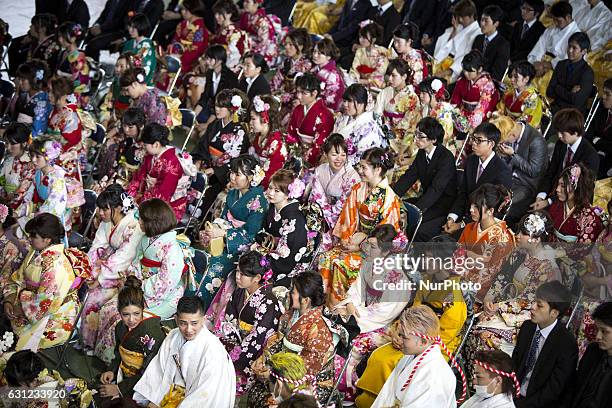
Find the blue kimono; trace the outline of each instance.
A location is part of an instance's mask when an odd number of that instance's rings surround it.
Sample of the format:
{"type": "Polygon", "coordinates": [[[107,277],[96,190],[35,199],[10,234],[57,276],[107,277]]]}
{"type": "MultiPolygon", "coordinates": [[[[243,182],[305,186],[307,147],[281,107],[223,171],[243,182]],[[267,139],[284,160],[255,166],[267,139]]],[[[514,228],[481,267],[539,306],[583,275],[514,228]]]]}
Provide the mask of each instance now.
{"type": "Polygon", "coordinates": [[[53,108],[49,100],[48,94],[44,91],[40,91],[31,97],[17,117],[17,121],[22,123],[31,124],[32,128],[32,136],[35,137],[39,136],[47,131],[49,116],[53,108]]]}
{"type": "MultiPolygon", "coordinates": [[[[203,300],[206,307],[208,307],[230,272],[234,270],[240,254],[248,250],[261,228],[268,209],[268,203],[264,195],[264,190],[260,185],[249,189],[242,197],[238,189],[233,189],[228,192],[225,205],[222,212],[221,217],[227,226],[226,235],[224,239],[225,248],[223,254],[209,259],[208,274],[202,283],[198,294],[203,300]]],[[[198,284],[204,275],[198,274],[195,279],[198,284]]]]}

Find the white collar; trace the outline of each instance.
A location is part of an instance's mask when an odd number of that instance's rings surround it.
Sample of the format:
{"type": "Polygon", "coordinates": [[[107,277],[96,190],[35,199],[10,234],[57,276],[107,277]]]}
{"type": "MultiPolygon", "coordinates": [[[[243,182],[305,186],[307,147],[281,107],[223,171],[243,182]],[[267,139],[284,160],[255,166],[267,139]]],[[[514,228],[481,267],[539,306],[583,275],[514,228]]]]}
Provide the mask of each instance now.
{"type": "Polygon", "coordinates": [[[212,77],[213,81],[219,81],[222,75],[222,72],[220,72],[217,74],[213,69],[212,73],[212,77]]]}
{"type": "Polygon", "coordinates": [[[437,146],[433,146],[433,148],[430,153],[426,153],[426,157],[431,161],[431,159],[432,159],[435,152],[437,146]]]}
{"type": "Polygon", "coordinates": [[[525,132],[526,126],[524,123],[520,122],[519,121],[520,125],[521,123],[522,129],[519,136],[515,142],[514,142],[518,147],[518,145],[522,139],[523,136],[525,132]]]}
{"type": "Polygon", "coordinates": [[[526,22],[525,20],[523,26],[525,23],[529,26],[527,27],[530,28],[534,25],[537,20],[535,17],[531,22],[526,22]]]}
{"type": "Polygon", "coordinates": [[[246,81],[249,86],[252,85],[259,76],[259,75],[253,78],[245,78],[246,81]]]}
{"type": "Polygon", "coordinates": [[[489,36],[486,36],[486,37],[490,43],[498,34],[498,31],[495,31],[494,33],[489,36]]]}
{"type": "Polygon", "coordinates": [[[481,164],[484,170],[486,168],[489,163],[493,158],[495,156],[495,152],[493,151],[487,159],[483,162],[482,163],[479,157],[479,164],[481,164]]]}
{"type": "Polygon", "coordinates": [[[383,14],[392,6],[393,6],[393,2],[389,2],[384,5],[380,6],[376,0],[374,0],[376,3],[375,7],[381,7],[382,10],[380,14],[382,15],[383,14]]]}
{"type": "Polygon", "coordinates": [[[538,328],[540,331],[540,333],[544,339],[548,339],[547,338],[550,334],[554,328],[557,323],[557,321],[556,319],[553,323],[548,326],[544,328],[540,328],[538,324],[538,328]]]}
{"type": "Polygon", "coordinates": [[[582,138],[582,136],[581,136],[571,145],[566,145],[572,150],[573,154],[575,154],[581,142],[582,138]]]}

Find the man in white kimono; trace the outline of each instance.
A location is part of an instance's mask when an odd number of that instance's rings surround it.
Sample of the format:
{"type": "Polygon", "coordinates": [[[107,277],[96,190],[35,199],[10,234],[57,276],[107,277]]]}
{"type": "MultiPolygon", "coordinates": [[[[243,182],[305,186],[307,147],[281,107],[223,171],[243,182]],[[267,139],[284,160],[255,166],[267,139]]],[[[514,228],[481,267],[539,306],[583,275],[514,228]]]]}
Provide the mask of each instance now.
{"type": "Polygon", "coordinates": [[[612,37],[612,30],[609,29],[612,25],[612,13],[603,1],[599,0],[570,0],[573,10],[573,16],[574,20],[582,32],[587,34],[591,42],[591,51],[596,51],[603,47],[612,37]]]}
{"type": "Polygon", "coordinates": [[[455,397],[456,379],[450,367],[442,355],[440,347],[433,342],[413,333],[434,337],[438,336],[440,332],[439,320],[431,308],[423,304],[406,309],[402,315],[400,335],[403,341],[403,352],[406,356],[401,359],[385,383],[373,404],[371,408],[399,407],[422,408],[457,408],[455,397]],[[408,381],[414,372],[412,379],[408,381]]]}
{"type": "Polygon", "coordinates": [[[235,401],[236,387],[235,372],[231,359],[220,341],[204,326],[205,314],[203,305],[199,297],[187,296],[180,299],[177,306],[176,320],[178,328],[172,330],[163,342],[158,354],[155,356],[134,388],[134,399],[139,405],[155,408],[160,406],[163,399],[168,397],[171,390],[174,400],[184,390],[184,397],[178,406],[182,408],[199,408],[204,407],[233,408],[235,401]]]}

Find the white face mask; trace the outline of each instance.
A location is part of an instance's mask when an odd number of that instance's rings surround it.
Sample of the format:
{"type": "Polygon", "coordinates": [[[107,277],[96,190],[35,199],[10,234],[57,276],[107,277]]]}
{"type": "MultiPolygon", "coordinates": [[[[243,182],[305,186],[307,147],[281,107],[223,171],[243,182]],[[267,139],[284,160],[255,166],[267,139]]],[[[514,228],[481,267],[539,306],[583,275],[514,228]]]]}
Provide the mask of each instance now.
{"type": "Polygon", "coordinates": [[[474,385],[475,393],[475,395],[485,398],[489,398],[495,395],[496,394],[488,392],[488,388],[494,380],[492,380],[486,385],[474,385]]]}

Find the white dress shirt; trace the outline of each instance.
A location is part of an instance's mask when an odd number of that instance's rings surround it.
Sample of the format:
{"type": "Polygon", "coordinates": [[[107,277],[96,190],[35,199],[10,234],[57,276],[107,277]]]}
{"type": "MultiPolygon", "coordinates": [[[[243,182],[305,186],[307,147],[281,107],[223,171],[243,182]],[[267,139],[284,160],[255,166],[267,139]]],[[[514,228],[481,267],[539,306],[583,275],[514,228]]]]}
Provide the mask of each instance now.
{"type": "MultiPolygon", "coordinates": [[[[551,324],[544,328],[540,328],[538,324],[538,328],[540,331],[540,335],[542,338],[539,343],[538,348],[536,352],[535,361],[533,368],[526,375],[521,385],[520,393],[523,397],[526,396],[527,391],[530,379],[534,368],[537,363],[537,360],[539,356],[548,337],[556,325],[558,320],[556,320],[551,324]]],[[[533,343],[533,337],[532,340],[533,343]]]]}

